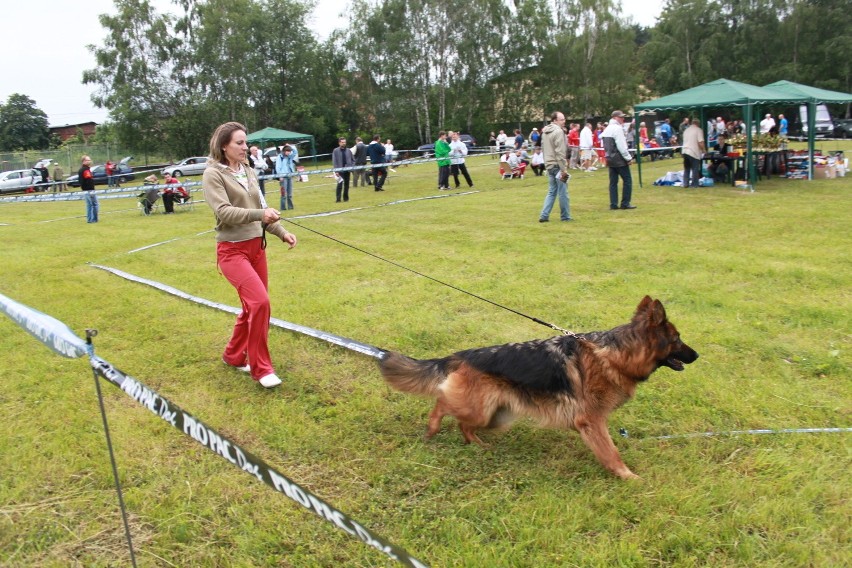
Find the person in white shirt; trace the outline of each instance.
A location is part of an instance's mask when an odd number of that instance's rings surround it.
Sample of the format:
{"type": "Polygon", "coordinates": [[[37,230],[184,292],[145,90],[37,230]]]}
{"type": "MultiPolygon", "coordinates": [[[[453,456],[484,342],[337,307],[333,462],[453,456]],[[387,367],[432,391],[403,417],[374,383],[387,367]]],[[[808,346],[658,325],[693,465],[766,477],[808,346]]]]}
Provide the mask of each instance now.
{"type": "Polygon", "coordinates": [[[525,171],[526,165],[521,159],[521,151],[519,150],[507,152],[508,156],[507,160],[507,164],[510,168],[512,172],[513,176],[523,177],[525,171]]]}
{"type": "Polygon", "coordinates": [[[451,173],[455,182],[455,188],[460,187],[459,176],[460,172],[470,188],[473,188],[473,183],[465,164],[465,158],[468,154],[468,150],[467,145],[460,141],[460,136],[458,132],[453,132],[451,135],[450,151],[451,165],[451,173]]]}
{"type": "Polygon", "coordinates": [[[775,120],[773,119],[771,114],[766,114],[764,119],[760,123],[760,134],[767,134],[771,128],[776,125],[775,120]]]}
{"type": "Polygon", "coordinates": [[[544,157],[541,146],[536,146],[533,154],[531,157],[531,167],[536,176],[542,176],[545,169],[544,162],[544,157]]]}
{"type": "Polygon", "coordinates": [[[250,149],[249,160],[252,167],[254,169],[259,181],[259,186],[261,194],[265,195],[265,181],[261,176],[265,175],[267,166],[260,150],[257,146],[252,146],[250,149]]]}
{"type": "Polygon", "coordinates": [[[498,146],[498,152],[502,150],[506,145],[508,138],[504,131],[505,130],[500,130],[498,135],[496,139],[498,146]]]}
{"type": "Polygon", "coordinates": [[[580,134],[580,151],[581,169],[585,171],[595,171],[598,169],[591,166],[593,147],[594,145],[592,127],[591,123],[587,122],[582,130],[580,134]]]}
{"type": "Polygon", "coordinates": [[[623,128],[625,114],[621,111],[617,110],[612,112],[609,124],[600,136],[606,155],[607,165],[609,169],[609,179],[610,209],[614,210],[619,209],[618,192],[618,178],[621,177],[623,184],[620,209],[633,209],[637,208],[630,202],[632,195],[632,178],[630,168],[632,157],[627,146],[623,128]]]}
{"type": "Polygon", "coordinates": [[[703,131],[700,127],[700,120],[693,119],[691,125],[684,131],[682,152],[684,165],[683,184],[684,188],[689,187],[698,188],[701,171],[701,160],[705,152],[704,137],[703,131]]]}
{"type": "MultiPolygon", "coordinates": [[[[386,159],[389,164],[397,158],[394,154],[394,146],[392,143],[391,139],[387,139],[386,143],[384,144],[385,150],[386,159]]],[[[388,167],[389,171],[394,173],[397,171],[391,167],[388,167]]]]}

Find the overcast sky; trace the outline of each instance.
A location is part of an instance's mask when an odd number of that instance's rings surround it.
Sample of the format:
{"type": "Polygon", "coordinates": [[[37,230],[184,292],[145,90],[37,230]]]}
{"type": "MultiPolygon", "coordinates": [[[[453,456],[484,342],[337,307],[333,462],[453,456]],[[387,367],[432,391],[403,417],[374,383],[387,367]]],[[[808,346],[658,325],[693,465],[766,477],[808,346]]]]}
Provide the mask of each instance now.
{"type": "MultiPolygon", "coordinates": [[[[4,25],[0,38],[0,53],[4,54],[0,62],[0,103],[4,104],[12,93],[21,93],[36,101],[36,106],[46,113],[51,126],[79,123],[89,121],[102,122],[108,117],[105,110],[95,108],[90,99],[95,89],[93,85],[83,85],[81,81],[82,71],[96,67],[94,57],[85,47],[90,44],[100,44],[106,35],[98,20],[97,15],[113,11],[113,0],[87,0],[80,2],[65,0],[4,0],[2,12],[4,25]]],[[[322,40],[334,29],[343,26],[346,20],[336,17],[348,4],[348,0],[318,0],[311,26],[322,40]]],[[[654,25],[664,0],[622,0],[623,11],[637,23],[647,26],[654,25]]],[[[170,11],[172,7],[171,0],[150,0],[159,12],[170,11]]]]}

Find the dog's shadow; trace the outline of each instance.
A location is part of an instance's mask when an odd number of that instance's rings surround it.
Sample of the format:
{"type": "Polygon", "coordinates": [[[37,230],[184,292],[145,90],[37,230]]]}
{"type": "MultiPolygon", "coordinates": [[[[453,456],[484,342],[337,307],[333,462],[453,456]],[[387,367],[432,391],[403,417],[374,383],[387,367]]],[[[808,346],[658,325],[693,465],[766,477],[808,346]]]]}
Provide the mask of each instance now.
{"type": "Polygon", "coordinates": [[[487,447],[465,443],[457,424],[454,420],[445,419],[441,429],[432,439],[426,439],[422,429],[408,437],[413,444],[417,438],[425,451],[431,453],[437,461],[442,461],[449,468],[479,469],[490,472],[500,471],[504,475],[521,472],[537,477],[543,475],[561,479],[582,477],[595,474],[605,475],[599,464],[578,435],[573,432],[553,430],[543,430],[524,420],[520,420],[508,430],[483,430],[478,433],[487,447]]]}

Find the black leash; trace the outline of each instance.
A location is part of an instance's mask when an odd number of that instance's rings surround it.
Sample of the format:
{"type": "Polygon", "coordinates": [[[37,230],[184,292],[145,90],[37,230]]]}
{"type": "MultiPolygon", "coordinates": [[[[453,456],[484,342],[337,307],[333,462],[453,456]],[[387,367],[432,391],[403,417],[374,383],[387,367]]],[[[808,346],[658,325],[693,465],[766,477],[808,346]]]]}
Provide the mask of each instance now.
{"type": "Polygon", "coordinates": [[[287,221],[301,228],[342,245],[397,267],[445,286],[478,299],[555,330],[570,336],[577,336],[574,332],[562,328],[553,324],[523,313],[458,287],[385,258],[340,240],[331,236],[305,226],[288,219],[287,221]]]}

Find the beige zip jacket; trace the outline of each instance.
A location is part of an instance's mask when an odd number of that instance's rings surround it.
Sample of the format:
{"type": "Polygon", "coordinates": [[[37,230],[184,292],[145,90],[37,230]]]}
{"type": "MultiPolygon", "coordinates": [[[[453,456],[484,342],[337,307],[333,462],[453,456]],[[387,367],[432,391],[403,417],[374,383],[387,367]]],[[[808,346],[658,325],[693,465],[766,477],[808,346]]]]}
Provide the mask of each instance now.
{"type": "MultiPolygon", "coordinates": [[[[256,174],[250,166],[244,164],[247,180],[248,190],[241,184],[227,166],[209,159],[202,178],[202,187],[206,203],[214,212],[216,219],[216,241],[221,242],[239,242],[261,237],[263,232],[262,223],[263,213],[266,206],[261,194],[256,174]]],[[[288,233],[279,221],[266,226],[266,231],[283,240],[288,233]]]]}

